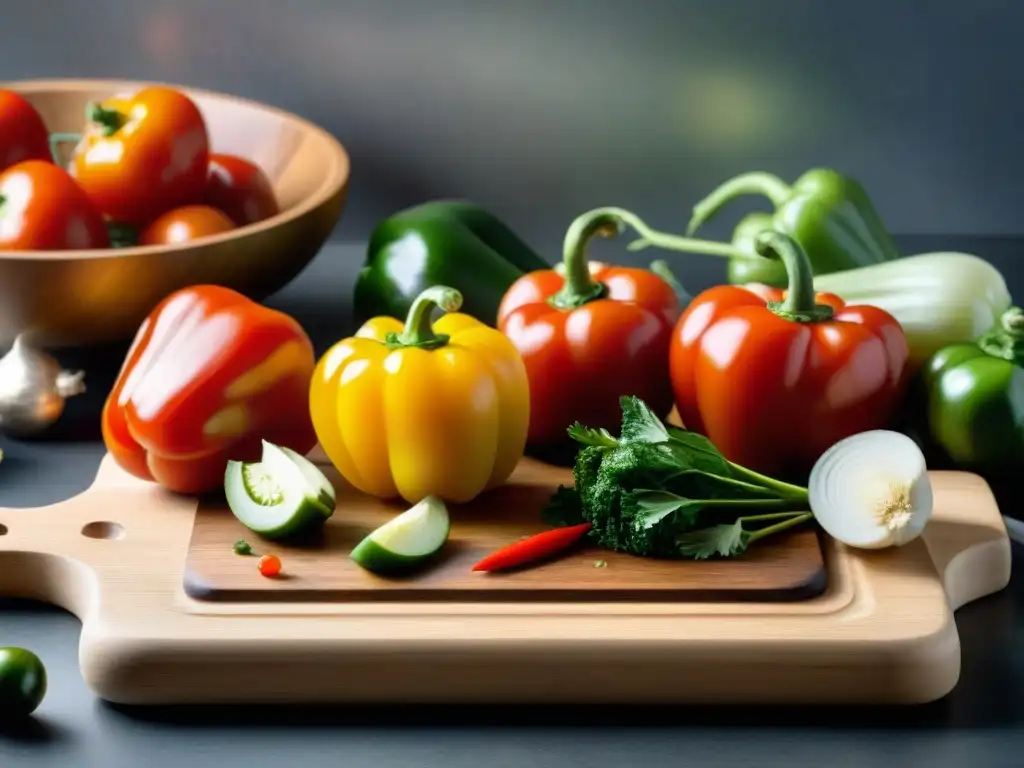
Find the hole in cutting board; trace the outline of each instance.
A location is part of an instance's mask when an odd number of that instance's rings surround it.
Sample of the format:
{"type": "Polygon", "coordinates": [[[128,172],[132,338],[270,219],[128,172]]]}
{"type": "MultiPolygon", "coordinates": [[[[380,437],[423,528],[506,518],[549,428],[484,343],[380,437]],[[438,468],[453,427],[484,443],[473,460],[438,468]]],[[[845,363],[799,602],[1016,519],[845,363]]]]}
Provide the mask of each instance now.
{"type": "Polygon", "coordinates": [[[94,539],[116,540],[123,538],[125,532],[123,526],[115,522],[105,521],[95,521],[87,524],[83,527],[81,532],[83,536],[94,539]]]}
{"type": "Polygon", "coordinates": [[[1,524],[0,525],[0,536],[6,535],[8,533],[8,529],[5,525],[1,524]]]}

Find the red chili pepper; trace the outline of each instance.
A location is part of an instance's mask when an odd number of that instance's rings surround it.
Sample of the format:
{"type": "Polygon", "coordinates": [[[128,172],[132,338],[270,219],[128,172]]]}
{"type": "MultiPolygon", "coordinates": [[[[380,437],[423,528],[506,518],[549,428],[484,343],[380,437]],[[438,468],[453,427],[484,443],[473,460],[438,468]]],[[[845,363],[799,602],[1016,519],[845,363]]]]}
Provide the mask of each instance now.
{"type": "Polygon", "coordinates": [[[543,532],[505,547],[487,556],[474,565],[472,570],[489,572],[508,569],[545,558],[569,547],[583,537],[592,528],[591,523],[588,522],[572,526],[559,528],[543,532]]]}

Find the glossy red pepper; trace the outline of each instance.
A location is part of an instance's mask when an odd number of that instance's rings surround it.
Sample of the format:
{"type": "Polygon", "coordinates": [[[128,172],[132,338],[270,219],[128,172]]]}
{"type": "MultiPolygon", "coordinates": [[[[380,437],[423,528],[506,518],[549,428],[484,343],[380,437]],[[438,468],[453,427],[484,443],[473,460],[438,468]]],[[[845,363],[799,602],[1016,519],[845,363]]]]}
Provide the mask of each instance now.
{"type": "Polygon", "coordinates": [[[491,572],[510,569],[541,560],[563,551],[577,542],[591,529],[592,524],[588,522],[581,524],[549,530],[535,535],[502,548],[482,559],[473,566],[472,571],[491,572]]]}
{"type": "Polygon", "coordinates": [[[656,412],[667,416],[673,399],[668,377],[668,350],[673,325],[681,312],[674,288],[656,274],[645,269],[610,266],[586,260],[585,249],[590,238],[597,234],[609,236],[617,233],[628,213],[606,207],[580,216],[567,231],[564,248],[564,276],[555,270],[534,271],[518,279],[505,294],[498,311],[498,326],[518,349],[526,365],[530,386],[530,423],[528,441],[536,445],[566,440],[566,431],[576,420],[591,427],[617,430],[621,420],[620,397],[635,394],[656,412]]]}
{"type": "Polygon", "coordinates": [[[308,394],[315,363],[313,344],[296,320],[223,287],[204,285],[178,291],[162,301],[142,324],[102,412],[102,432],[107,449],[122,468],[140,478],[157,482],[171,490],[183,493],[203,493],[223,487],[226,460],[259,461],[262,439],[306,454],[316,443],[308,406],[308,394]]]}
{"type": "Polygon", "coordinates": [[[782,260],[790,281],[787,292],[761,285],[714,287],[696,296],[676,325],[670,353],[671,378],[679,416],[688,429],[705,434],[730,461],[774,477],[806,473],[825,450],[838,441],[855,433],[889,426],[902,393],[909,346],[896,318],[873,306],[847,306],[834,294],[814,294],[812,268],[805,252],[791,237],[769,230],[755,241],[759,255],[782,260]]]}

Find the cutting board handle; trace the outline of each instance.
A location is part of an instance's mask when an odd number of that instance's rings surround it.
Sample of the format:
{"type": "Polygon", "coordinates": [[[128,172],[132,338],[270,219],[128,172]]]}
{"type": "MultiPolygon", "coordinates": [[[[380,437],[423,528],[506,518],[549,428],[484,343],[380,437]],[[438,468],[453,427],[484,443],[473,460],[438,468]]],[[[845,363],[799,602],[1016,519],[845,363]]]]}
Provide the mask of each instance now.
{"type": "Polygon", "coordinates": [[[0,595],[36,599],[63,607],[82,617],[96,591],[96,576],[99,569],[117,566],[123,540],[130,535],[137,546],[140,539],[159,537],[160,531],[139,526],[136,510],[145,509],[149,513],[192,514],[196,508],[196,500],[167,493],[154,484],[138,479],[121,469],[108,453],[101,461],[95,478],[88,488],[73,497],[39,508],[0,508],[0,595]]]}
{"type": "Polygon", "coordinates": [[[1011,541],[994,495],[986,480],[977,475],[964,472],[939,471],[930,473],[934,483],[940,483],[942,487],[941,502],[937,505],[932,518],[922,535],[943,584],[951,610],[1001,590],[1010,582],[1012,561],[1011,541]]]}

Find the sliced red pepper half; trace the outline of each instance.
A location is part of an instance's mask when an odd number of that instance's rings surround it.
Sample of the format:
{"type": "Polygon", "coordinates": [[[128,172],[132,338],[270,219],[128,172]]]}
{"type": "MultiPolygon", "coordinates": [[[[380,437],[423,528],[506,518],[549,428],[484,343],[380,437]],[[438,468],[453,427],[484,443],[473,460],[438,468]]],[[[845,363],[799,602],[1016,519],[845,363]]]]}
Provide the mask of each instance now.
{"type": "Polygon", "coordinates": [[[222,287],[205,285],[180,290],[162,301],[141,325],[102,412],[102,435],[108,451],[125,471],[179,493],[198,494],[222,488],[227,460],[259,461],[262,439],[304,454],[317,444],[308,409],[308,393],[315,362],[314,346],[300,325],[290,316],[259,304],[234,291],[222,287]]]}

